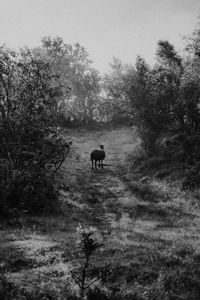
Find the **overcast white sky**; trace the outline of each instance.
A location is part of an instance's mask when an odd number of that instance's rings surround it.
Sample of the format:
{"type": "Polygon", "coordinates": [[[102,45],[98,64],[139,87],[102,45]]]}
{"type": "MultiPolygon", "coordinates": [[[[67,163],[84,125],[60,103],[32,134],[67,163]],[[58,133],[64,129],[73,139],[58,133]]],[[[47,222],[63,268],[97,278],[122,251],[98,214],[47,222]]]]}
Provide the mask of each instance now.
{"type": "Polygon", "coordinates": [[[193,31],[197,22],[197,16],[200,15],[200,0],[0,0],[0,44],[5,43],[9,47],[35,46],[39,45],[42,37],[47,36],[61,36],[66,43],[73,43],[78,42],[85,47],[94,63],[94,65],[99,71],[104,72],[108,71],[108,65],[112,60],[113,56],[120,58],[122,61],[134,64],[136,56],[139,54],[144,57],[149,64],[152,64],[156,49],[158,39],[167,39],[179,49],[183,48],[183,43],[181,35],[187,35],[193,31]]]}

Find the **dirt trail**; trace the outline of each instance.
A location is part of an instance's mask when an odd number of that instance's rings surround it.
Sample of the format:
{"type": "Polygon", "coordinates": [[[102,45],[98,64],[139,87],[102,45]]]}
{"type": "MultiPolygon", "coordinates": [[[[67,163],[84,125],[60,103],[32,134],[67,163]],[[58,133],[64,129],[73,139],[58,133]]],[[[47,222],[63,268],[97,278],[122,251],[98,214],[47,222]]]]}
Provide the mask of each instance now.
{"type": "MultiPolygon", "coordinates": [[[[104,211],[105,213],[104,217],[107,218],[111,211],[116,210],[116,214],[119,214],[117,206],[128,207],[133,205],[137,200],[133,193],[130,190],[123,182],[123,178],[127,171],[129,164],[127,159],[129,155],[131,155],[138,145],[139,141],[134,133],[134,130],[125,128],[111,131],[97,132],[86,134],[81,134],[79,133],[73,137],[73,149],[70,158],[66,162],[64,169],[64,174],[67,174],[66,180],[70,188],[69,191],[62,190],[61,193],[63,200],[77,207],[78,206],[84,209],[88,207],[89,211],[98,209],[104,211]],[[104,164],[109,164],[102,169],[100,168],[91,170],[90,154],[91,150],[97,148],[99,144],[104,144],[106,153],[106,158],[104,164]]],[[[122,210],[121,213],[126,214],[122,210]]]]}

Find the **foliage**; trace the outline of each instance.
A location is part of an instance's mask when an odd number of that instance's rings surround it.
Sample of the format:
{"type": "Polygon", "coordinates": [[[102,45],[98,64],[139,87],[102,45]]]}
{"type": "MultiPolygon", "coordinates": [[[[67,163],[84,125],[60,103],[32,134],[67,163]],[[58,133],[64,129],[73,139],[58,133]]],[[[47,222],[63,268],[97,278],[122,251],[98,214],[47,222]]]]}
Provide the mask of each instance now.
{"type": "Polygon", "coordinates": [[[194,55],[199,53],[200,51],[200,20],[198,16],[198,21],[196,26],[192,34],[187,37],[185,37],[187,43],[186,50],[187,51],[189,51],[194,57],[194,55]]]}
{"type": "MultiPolygon", "coordinates": [[[[191,62],[183,63],[183,60],[168,41],[158,41],[157,63],[153,68],[149,68],[142,57],[138,57],[136,61],[136,73],[132,77],[128,92],[129,98],[132,104],[138,124],[140,134],[144,148],[149,155],[154,155],[156,152],[156,143],[158,139],[162,134],[175,129],[182,130],[188,134],[193,134],[199,130],[199,85],[200,59],[196,56],[191,62]]],[[[195,30],[195,39],[196,37],[197,32],[195,30]]]]}
{"type": "Polygon", "coordinates": [[[44,51],[45,55],[51,64],[52,70],[58,73],[63,86],[63,96],[58,98],[57,109],[58,118],[66,122],[71,121],[76,122],[80,125],[92,122],[98,116],[97,106],[100,89],[100,77],[97,71],[92,67],[92,63],[89,59],[89,56],[84,47],[77,43],[73,45],[66,44],[60,37],[52,39],[49,37],[42,38],[42,48],[44,51]]]}
{"type": "Polygon", "coordinates": [[[181,58],[175,50],[173,45],[171,44],[167,41],[159,40],[158,43],[157,55],[157,59],[160,65],[162,65],[166,67],[174,69],[178,67],[181,68],[182,68],[182,60],[181,58]]]}
{"type": "Polygon", "coordinates": [[[199,85],[200,79],[200,59],[198,58],[184,69],[184,72],[182,76],[181,81],[179,92],[179,98],[177,102],[177,108],[179,119],[181,123],[183,129],[189,134],[193,134],[198,131],[199,131],[200,125],[199,97],[200,91],[200,83],[199,85]]]}
{"type": "Polygon", "coordinates": [[[111,69],[110,73],[105,75],[102,81],[102,94],[99,102],[99,119],[106,122],[119,123],[130,124],[133,118],[133,114],[129,99],[127,96],[127,89],[129,85],[129,79],[135,72],[133,67],[128,65],[123,64],[119,59],[113,57],[113,62],[114,63],[110,64],[111,69]]]}
{"type": "Polygon", "coordinates": [[[68,151],[69,145],[64,139],[60,138],[56,129],[53,112],[57,97],[61,95],[61,87],[59,77],[51,71],[49,63],[45,59],[42,52],[36,49],[31,50],[27,48],[22,50],[18,53],[1,46],[0,53],[0,135],[1,140],[0,151],[0,179],[1,195],[0,199],[1,213],[7,212],[11,208],[16,207],[20,209],[26,209],[37,212],[52,209],[53,202],[55,198],[55,193],[53,185],[55,173],[61,162],[68,151]]]}
{"type": "Polygon", "coordinates": [[[72,277],[80,289],[80,299],[84,299],[86,292],[98,279],[99,278],[91,278],[90,271],[91,257],[94,253],[100,246],[100,244],[96,242],[94,236],[94,232],[89,229],[89,230],[85,229],[81,229],[80,235],[81,234],[80,248],[81,254],[85,255],[84,256],[84,260],[83,264],[81,268],[75,269],[71,272],[72,276],[72,277]]]}
{"type": "MultiPolygon", "coordinates": [[[[190,60],[182,58],[168,41],[158,41],[157,62],[153,68],[149,68],[143,59],[138,57],[136,63],[136,74],[133,76],[128,94],[134,110],[143,147],[148,156],[153,156],[154,160],[158,162],[163,159],[168,161],[168,167],[172,167],[169,163],[170,159],[179,168],[178,164],[186,163],[183,169],[183,187],[193,189],[199,185],[199,160],[200,162],[199,149],[200,145],[199,140],[200,125],[199,121],[200,93],[200,66],[199,45],[199,22],[197,27],[187,41],[186,51],[190,57],[190,60]]],[[[159,164],[165,167],[166,162],[159,164]]]]}

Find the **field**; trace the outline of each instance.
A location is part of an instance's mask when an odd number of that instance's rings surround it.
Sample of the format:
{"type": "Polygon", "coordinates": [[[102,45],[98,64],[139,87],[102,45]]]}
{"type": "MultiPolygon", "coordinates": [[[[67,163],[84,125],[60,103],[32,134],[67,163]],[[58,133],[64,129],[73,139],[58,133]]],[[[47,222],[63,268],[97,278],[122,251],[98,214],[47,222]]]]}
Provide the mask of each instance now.
{"type": "MultiPolygon", "coordinates": [[[[20,216],[9,225],[1,223],[0,232],[0,271],[4,277],[5,283],[5,291],[9,285],[11,299],[23,299],[15,295],[22,293],[26,299],[72,299],[69,294],[78,293],[78,286],[70,273],[82,262],[77,242],[80,236],[80,228],[88,228],[93,232],[95,238],[103,245],[92,255],[91,268],[91,274],[99,279],[91,286],[102,290],[102,298],[93,295],[93,299],[200,299],[200,277],[198,269],[200,247],[199,243],[200,211],[197,199],[190,193],[181,190],[178,180],[172,184],[163,179],[136,177],[131,162],[138,153],[140,142],[133,127],[124,127],[119,129],[96,131],[76,130],[65,132],[72,137],[73,145],[69,158],[64,162],[59,179],[59,194],[63,215],[42,216],[32,217],[20,216]],[[99,144],[104,144],[106,153],[105,165],[103,169],[92,170],[89,155],[92,149],[97,148],[99,144]]],[[[0,299],[7,299],[1,294],[0,299]]]]}

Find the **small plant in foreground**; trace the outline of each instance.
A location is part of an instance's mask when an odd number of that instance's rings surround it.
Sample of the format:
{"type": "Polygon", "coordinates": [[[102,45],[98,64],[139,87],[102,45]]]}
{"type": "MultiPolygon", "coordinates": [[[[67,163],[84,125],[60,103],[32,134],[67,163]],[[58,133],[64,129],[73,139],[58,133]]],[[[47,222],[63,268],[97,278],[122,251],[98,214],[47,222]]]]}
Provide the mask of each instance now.
{"type": "Polygon", "coordinates": [[[80,242],[80,250],[82,255],[83,253],[84,257],[84,262],[83,262],[81,267],[78,267],[78,268],[71,271],[71,274],[73,279],[79,287],[80,291],[80,299],[85,299],[85,295],[88,288],[92,286],[98,279],[97,277],[93,278],[90,276],[90,272],[91,258],[94,253],[97,249],[101,247],[101,244],[97,242],[94,236],[94,232],[90,229],[81,229],[80,232],[81,239],[80,242]]]}

